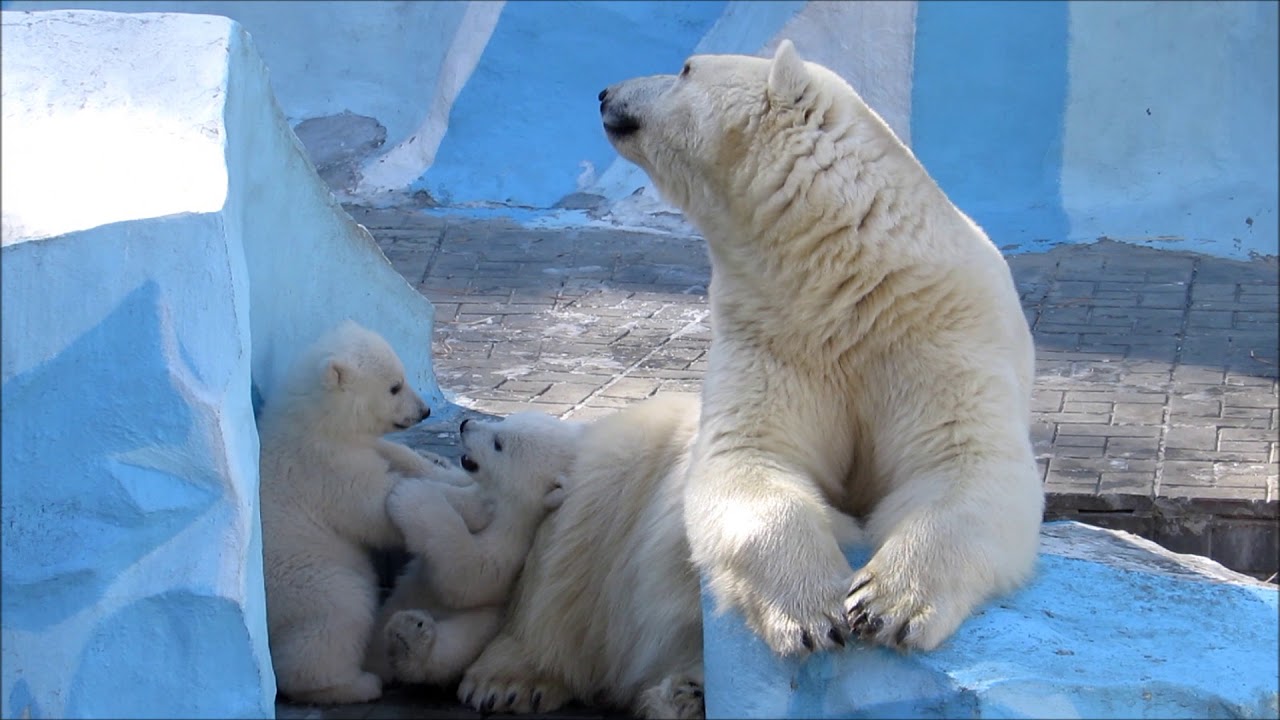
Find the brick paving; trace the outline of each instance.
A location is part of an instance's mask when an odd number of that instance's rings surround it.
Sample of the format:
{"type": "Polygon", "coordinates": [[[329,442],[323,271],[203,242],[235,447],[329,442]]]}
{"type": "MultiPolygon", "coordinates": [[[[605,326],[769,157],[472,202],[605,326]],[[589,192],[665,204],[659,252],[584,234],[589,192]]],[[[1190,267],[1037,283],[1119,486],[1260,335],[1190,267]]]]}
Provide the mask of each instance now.
{"type": "MultiPolygon", "coordinates": [[[[1135,532],[1180,552],[1208,555],[1236,569],[1266,578],[1277,570],[1280,395],[1277,380],[1280,283],[1275,258],[1242,262],[1105,241],[1008,257],[1038,347],[1033,436],[1048,499],[1048,518],[1069,518],[1135,532]]],[[[350,207],[353,217],[368,228],[392,264],[436,306],[433,352],[438,383],[462,408],[458,414],[442,413],[405,435],[410,443],[455,456],[456,422],[466,414],[503,414],[532,407],[568,418],[591,419],[658,392],[698,392],[710,338],[706,292],[710,269],[702,240],[609,229],[529,229],[505,220],[446,219],[417,212],[350,207]]],[[[350,715],[323,714],[327,717],[399,717],[392,702],[350,715]]],[[[284,717],[322,717],[284,705],[284,717]]]]}

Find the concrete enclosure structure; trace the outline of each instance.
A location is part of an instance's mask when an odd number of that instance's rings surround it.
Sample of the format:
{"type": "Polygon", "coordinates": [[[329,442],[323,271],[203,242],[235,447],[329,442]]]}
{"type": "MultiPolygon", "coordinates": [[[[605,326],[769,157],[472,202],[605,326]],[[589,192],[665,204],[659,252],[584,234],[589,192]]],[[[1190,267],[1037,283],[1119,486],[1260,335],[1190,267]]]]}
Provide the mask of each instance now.
{"type": "Polygon", "coordinates": [[[907,141],[959,206],[975,217],[1008,253],[1039,249],[1048,244],[1110,238],[1237,258],[1277,254],[1277,4],[1269,2],[934,2],[556,2],[244,2],[224,0],[124,0],[120,2],[9,2],[7,8],[97,7],[119,11],[162,10],[230,15],[245,25],[262,49],[282,105],[328,180],[343,192],[366,199],[424,191],[443,205],[547,209],[577,192],[571,203],[618,222],[655,225],[664,209],[637,169],[616,158],[597,126],[596,93],[605,85],[635,75],[677,71],[682,58],[693,52],[768,53],[782,37],[791,37],[803,55],[839,70],[907,141]]]}
{"type": "MultiPolygon", "coordinates": [[[[1280,709],[1275,663],[1279,651],[1276,588],[1196,556],[1178,555],[1127,533],[1070,522],[1045,524],[1038,573],[1027,587],[978,609],[949,640],[933,652],[906,655],[857,643],[844,650],[798,659],[776,657],[735,612],[716,615],[704,600],[707,718],[1211,718],[1274,718],[1280,709]]],[[[865,549],[850,548],[849,557],[856,567],[868,558],[865,549]]]]}
{"type": "Polygon", "coordinates": [[[3,611],[0,713],[5,717],[260,717],[272,715],[275,689],[267,646],[258,509],[258,441],[251,398],[254,390],[268,397],[298,350],[346,316],[382,333],[401,352],[409,379],[436,411],[446,407],[430,365],[431,306],[389,263],[366,233],[334,201],[276,107],[261,60],[240,25],[220,16],[72,12],[2,13],[3,84],[3,300],[0,414],[3,418],[3,611]]]}

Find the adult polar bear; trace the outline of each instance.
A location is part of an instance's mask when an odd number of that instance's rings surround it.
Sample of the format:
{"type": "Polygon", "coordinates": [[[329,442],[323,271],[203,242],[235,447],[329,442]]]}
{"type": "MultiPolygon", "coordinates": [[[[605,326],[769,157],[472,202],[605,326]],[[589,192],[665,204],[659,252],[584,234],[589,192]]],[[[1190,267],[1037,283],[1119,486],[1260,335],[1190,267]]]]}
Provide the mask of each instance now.
{"type": "Polygon", "coordinates": [[[946,639],[981,601],[1019,585],[1034,567],[1044,497],[1028,436],[1034,349],[1007,263],[981,230],[950,202],[905,145],[836,73],[798,57],[790,41],[782,42],[772,60],[740,56],[693,56],[677,76],[637,77],[600,93],[603,127],[619,153],[645,170],[663,196],[684,211],[708,240],[712,266],[710,297],[713,338],[685,500],[686,527],[693,558],[720,604],[740,609],[751,627],[778,653],[792,654],[843,643],[847,627],[864,639],[904,648],[932,649],[946,639]],[[863,519],[876,552],[855,574],[836,543],[826,509],[829,504],[863,519]]]}

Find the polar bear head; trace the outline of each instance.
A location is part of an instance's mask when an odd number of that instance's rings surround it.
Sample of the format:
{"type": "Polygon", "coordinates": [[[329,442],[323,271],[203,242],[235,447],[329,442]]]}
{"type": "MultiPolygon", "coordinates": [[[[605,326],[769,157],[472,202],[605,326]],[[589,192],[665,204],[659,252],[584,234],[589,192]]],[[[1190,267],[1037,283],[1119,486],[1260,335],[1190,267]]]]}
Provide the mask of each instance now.
{"type": "Polygon", "coordinates": [[[428,406],[406,381],[404,368],[396,353],[382,337],[350,320],[346,320],[316,341],[298,362],[285,385],[286,400],[298,412],[307,414],[307,427],[318,432],[329,432],[339,437],[377,436],[411,427],[430,415],[428,406]]]}
{"type": "Polygon", "coordinates": [[[580,423],[562,420],[540,412],[527,411],[513,414],[495,421],[464,420],[460,428],[461,444],[465,454],[461,458],[461,466],[480,482],[501,486],[488,488],[502,497],[520,496],[530,501],[541,498],[548,509],[556,508],[564,499],[563,479],[577,455],[584,426],[580,423]]]}
{"type": "Polygon", "coordinates": [[[888,129],[839,75],[817,64],[801,61],[790,41],[782,41],[772,59],[735,55],[694,55],[685,62],[679,74],[634,78],[608,87],[598,95],[604,131],[620,155],[643,168],[664,198],[681,209],[704,230],[719,217],[751,217],[757,207],[777,197],[787,181],[809,183],[814,178],[808,167],[826,169],[860,139],[859,134],[880,135],[877,124],[888,129]],[[803,171],[790,178],[793,170],[803,171]]]}

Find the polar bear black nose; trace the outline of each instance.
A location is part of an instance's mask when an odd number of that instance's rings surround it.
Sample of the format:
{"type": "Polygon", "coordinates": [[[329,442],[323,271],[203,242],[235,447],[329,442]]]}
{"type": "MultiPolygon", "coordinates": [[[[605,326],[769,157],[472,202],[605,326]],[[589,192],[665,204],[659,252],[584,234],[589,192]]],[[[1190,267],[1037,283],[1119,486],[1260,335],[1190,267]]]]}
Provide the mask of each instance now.
{"type": "Polygon", "coordinates": [[[598,100],[603,103],[607,97],[608,93],[608,88],[600,91],[598,95],[598,100]]]}

